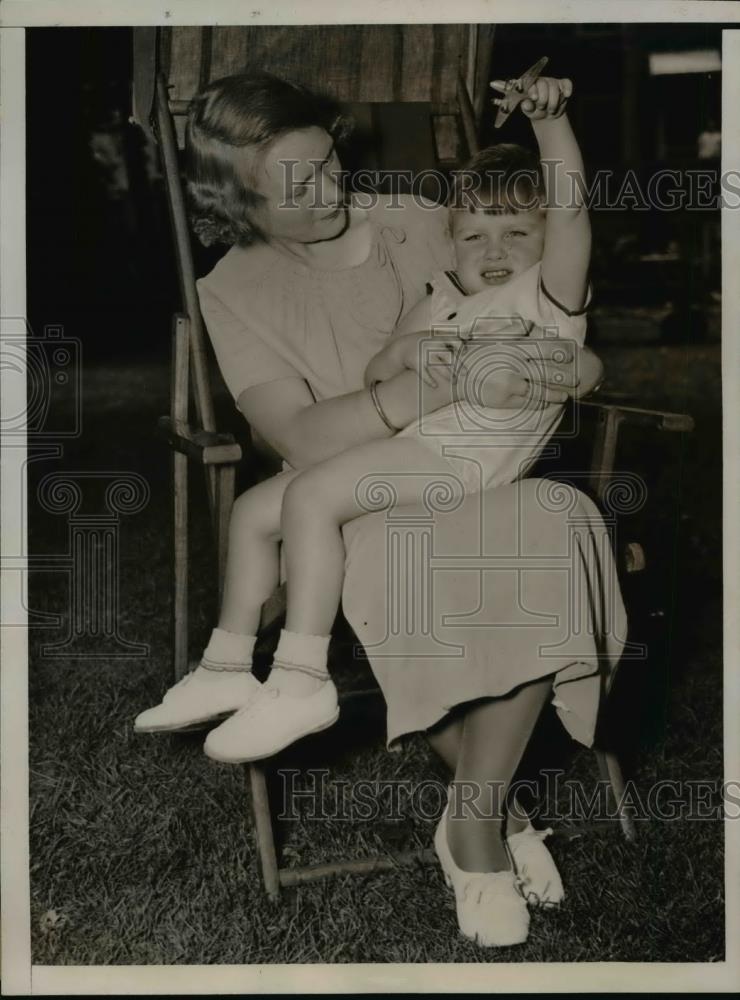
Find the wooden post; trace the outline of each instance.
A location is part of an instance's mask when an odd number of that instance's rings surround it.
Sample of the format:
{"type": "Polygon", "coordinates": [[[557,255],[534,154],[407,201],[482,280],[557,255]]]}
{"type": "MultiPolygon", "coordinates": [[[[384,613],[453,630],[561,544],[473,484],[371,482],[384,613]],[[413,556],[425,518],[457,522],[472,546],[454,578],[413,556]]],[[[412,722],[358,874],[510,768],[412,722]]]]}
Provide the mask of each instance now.
{"type": "Polygon", "coordinates": [[[473,103],[475,119],[479,127],[482,119],[486,104],[494,95],[489,86],[491,78],[491,71],[495,24],[479,24],[475,27],[476,35],[476,63],[473,84],[470,94],[473,103]]]}
{"type": "Polygon", "coordinates": [[[265,891],[272,902],[278,901],[280,893],[280,880],[275,848],[274,836],[264,766],[258,763],[251,763],[249,767],[249,772],[251,791],[252,809],[255,826],[255,833],[265,891]]]}
{"type": "Polygon", "coordinates": [[[348,874],[367,875],[423,865],[432,865],[438,863],[436,852],[430,849],[419,849],[419,850],[404,852],[397,855],[381,856],[363,859],[338,861],[307,867],[280,869],[280,884],[285,887],[298,885],[326,878],[331,876],[348,874]]]}
{"type": "Polygon", "coordinates": [[[475,155],[479,150],[476,121],[472,104],[465,80],[460,73],[458,81],[458,99],[460,114],[466,141],[469,156],[475,155]]]}
{"type": "MultiPolygon", "coordinates": [[[[591,464],[591,485],[597,497],[603,499],[614,469],[619,428],[621,416],[617,407],[605,407],[599,411],[591,464]]],[[[625,838],[632,843],[636,838],[636,831],[633,820],[626,812],[622,803],[622,797],[624,793],[624,782],[621,767],[615,753],[595,749],[599,771],[603,778],[608,781],[625,838]]]]}
{"type": "MultiPolygon", "coordinates": [[[[173,455],[174,505],[174,671],[176,682],[188,672],[188,457],[176,450],[173,455]]],[[[171,413],[173,421],[187,422],[188,416],[189,369],[189,322],[186,316],[175,315],[173,329],[171,413]]]]}
{"type": "Polygon", "coordinates": [[[476,75],[478,52],[478,26],[475,24],[469,24],[467,34],[467,49],[465,67],[465,84],[467,92],[472,102],[475,100],[476,75]]]}
{"type": "Polygon", "coordinates": [[[602,500],[614,469],[619,427],[622,417],[617,407],[605,407],[599,409],[598,418],[592,455],[590,482],[597,497],[602,500]]]}
{"type": "Polygon", "coordinates": [[[235,468],[233,464],[226,464],[218,467],[217,478],[217,548],[219,591],[219,605],[222,600],[228,549],[230,518],[234,500],[235,482],[235,468]]]}
{"type": "Polygon", "coordinates": [[[615,753],[606,751],[595,750],[599,771],[602,778],[608,782],[618,814],[620,824],[626,840],[631,843],[635,842],[637,838],[636,829],[633,819],[626,810],[623,798],[625,790],[625,785],[620,763],[615,753]]]}
{"type": "MultiPolygon", "coordinates": [[[[180,173],[177,142],[171,113],[168,105],[167,90],[162,76],[158,73],[155,102],[157,129],[164,170],[170,217],[176,248],[176,260],[182,301],[189,320],[190,344],[192,359],[191,371],[196,409],[200,426],[206,431],[215,431],[216,427],[207,369],[204,333],[196,287],[194,266],[180,173]]],[[[216,469],[206,468],[206,479],[213,523],[216,528],[216,469]]]]}

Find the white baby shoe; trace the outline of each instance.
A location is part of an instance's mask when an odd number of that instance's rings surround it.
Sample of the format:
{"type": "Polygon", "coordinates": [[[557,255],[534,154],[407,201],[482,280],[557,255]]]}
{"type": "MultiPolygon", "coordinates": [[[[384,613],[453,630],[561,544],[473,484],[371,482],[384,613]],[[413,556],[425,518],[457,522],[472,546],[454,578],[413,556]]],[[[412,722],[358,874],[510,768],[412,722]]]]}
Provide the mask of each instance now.
{"type": "Polygon", "coordinates": [[[184,677],[166,692],[161,703],[140,713],[134,721],[134,730],[138,733],[149,733],[175,731],[221,719],[243,707],[261,690],[262,686],[249,670],[214,671],[199,666],[184,677]]]}
{"type": "Polygon", "coordinates": [[[565,897],[562,881],[552,856],[543,841],[553,832],[550,827],[542,831],[535,830],[529,822],[524,830],[507,838],[516,867],[517,872],[522,882],[522,892],[529,903],[536,906],[553,907],[559,905],[565,897]]]}
{"type": "Polygon", "coordinates": [[[242,709],[209,734],[204,745],[204,752],[214,760],[230,763],[238,763],[263,759],[272,756],[304,736],[329,728],[339,717],[338,694],[334,684],[329,678],[313,693],[298,697],[283,692],[267,680],[255,697],[242,709]]]}
{"type": "Polygon", "coordinates": [[[487,873],[467,872],[457,867],[449,849],[446,830],[447,808],[446,806],[435,834],[434,844],[447,884],[455,893],[458,924],[462,934],[482,947],[505,947],[523,943],[527,939],[529,927],[529,915],[526,902],[520,891],[518,878],[514,871],[487,873]]]}

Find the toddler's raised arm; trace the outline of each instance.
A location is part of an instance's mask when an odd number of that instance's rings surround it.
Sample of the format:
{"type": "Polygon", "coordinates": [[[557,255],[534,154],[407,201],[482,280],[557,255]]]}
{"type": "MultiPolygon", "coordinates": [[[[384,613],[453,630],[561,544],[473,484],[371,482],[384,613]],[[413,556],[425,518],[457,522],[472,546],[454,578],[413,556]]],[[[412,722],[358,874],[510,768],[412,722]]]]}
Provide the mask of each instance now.
{"type": "Polygon", "coordinates": [[[521,106],[523,113],[530,118],[539,149],[547,197],[547,210],[545,240],[541,274],[544,285],[554,298],[572,311],[578,311],[584,306],[587,292],[591,245],[591,231],[585,199],[584,168],[580,150],[565,111],[565,106],[574,89],[571,80],[541,77],[533,84],[521,106]]]}

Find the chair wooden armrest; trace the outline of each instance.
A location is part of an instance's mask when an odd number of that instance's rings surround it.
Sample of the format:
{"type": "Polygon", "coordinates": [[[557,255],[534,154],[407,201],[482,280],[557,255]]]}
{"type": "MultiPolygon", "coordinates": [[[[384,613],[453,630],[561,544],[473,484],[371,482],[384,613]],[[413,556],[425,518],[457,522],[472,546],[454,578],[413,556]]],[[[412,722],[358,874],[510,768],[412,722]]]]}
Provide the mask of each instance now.
{"type": "Polygon", "coordinates": [[[595,431],[591,456],[590,484],[599,500],[603,498],[613,476],[620,426],[627,425],[662,431],[687,432],[694,429],[694,419],[687,414],[624,405],[624,395],[600,396],[598,400],[579,400],[576,405],[591,411],[595,418],[595,431]]]}
{"type": "Polygon", "coordinates": [[[596,410],[606,411],[603,416],[613,412],[616,419],[627,424],[665,431],[687,432],[694,429],[694,420],[689,414],[647,409],[623,405],[620,401],[605,396],[595,400],[584,399],[579,401],[579,405],[596,410]]]}
{"type": "Polygon", "coordinates": [[[183,421],[175,420],[168,416],[161,416],[158,421],[158,433],[171,448],[204,465],[221,465],[238,463],[242,457],[242,449],[231,434],[202,430],[195,430],[183,421]]]}

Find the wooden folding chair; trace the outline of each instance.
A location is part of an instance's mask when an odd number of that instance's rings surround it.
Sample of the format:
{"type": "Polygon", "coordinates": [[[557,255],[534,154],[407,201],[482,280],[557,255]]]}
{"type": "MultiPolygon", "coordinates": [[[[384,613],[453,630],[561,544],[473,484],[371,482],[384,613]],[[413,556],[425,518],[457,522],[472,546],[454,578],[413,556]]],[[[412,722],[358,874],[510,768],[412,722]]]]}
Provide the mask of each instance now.
{"type": "MultiPolygon", "coordinates": [[[[376,67],[366,80],[328,72],[347,61],[342,45],[357,53],[356,38],[347,32],[360,32],[362,59],[399,59],[379,44],[383,28],[318,26],[311,28],[170,28],[157,37],[159,29],[134,29],[134,118],[147,132],[153,123],[163,165],[176,254],[182,307],[174,317],[171,412],[159,421],[160,433],[174,453],[174,673],[177,680],[188,671],[188,497],[188,461],[194,461],[204,469],[212,528],[218,557],[219,596],[223,585],[229,517],[234,498],[235,470],[243,455],[233,436],[217,432],[209,382],[204,330],[198,302],[192,252],[178,161],[178,116],[182,116],[193,93],[210,79],[249,67],[262,68],[327,89],[327,81],[347,90],[355,115],[369,132],[406,137],[415,128],[413,150],[442,164],[453,165],[462,155],[477,151],[477,124],[486,87],[493,26],[448,26],[393,27],[401,51],[418,29],[432,44],[432,57],[425,80],[404,80],[402,65],[390,64],[387,77],[376,67]],[[306,31],[311,35],[315,63],[305,57],[306,31]],[[378,79],[392,80],[392,94],[377,91],[378,79]],[[413,106],[370,102],[394,97],[413,106]],[[191,423],[189,400],[193,396],[196,424],[191,423]],[[435,79],[431,69],[447,58],[435,79]],[[160,57],[170,76],[160,71],[160,57]]],[[[268,897],[278,899],[281,888],[339,873],[367,873],[430,860],[434,853],[425,851],[359,860],[339,860],[298,869],[278,866],[264,764],[249,764],[251,802],[263,880],[268,897]]],[[[624,424],[661,431],[688,431],[694,424],[689,416],[604,402],[584,402],[579,405],[596,417],[589,482],[596,499],[603,499],[613,475],[619,430],[624,424]]],[[[602,777],[609,782],[616,805],[622,801],[625,785],[617,755],[607,749],[595,751],[602,777]]],[[[386,169],[407,165],[408,142],[392,141],[386,169]]],[[[278,593],[264,606],[261,629],[277,622],[284,604],[278,593]]],[[[627,571],[639,571],[645,565],[642,550],[634,544],[627,549],[627,571]]],[[[627,840],[635,839],[635,827],[629,814],[623,809],[618,816],[627,840]]]]}

